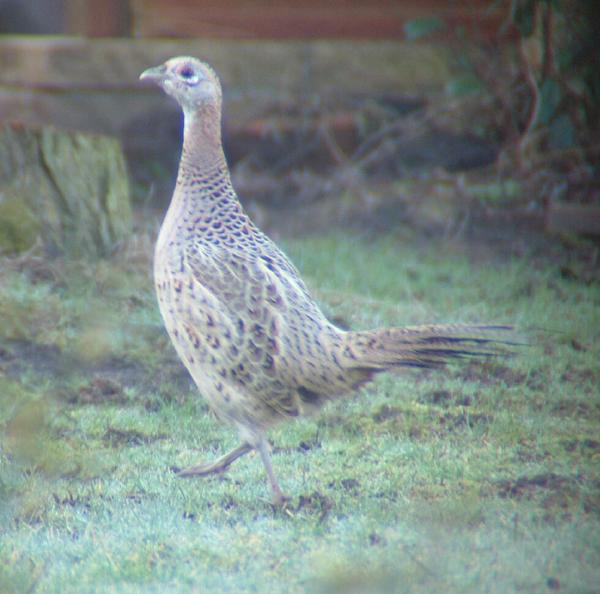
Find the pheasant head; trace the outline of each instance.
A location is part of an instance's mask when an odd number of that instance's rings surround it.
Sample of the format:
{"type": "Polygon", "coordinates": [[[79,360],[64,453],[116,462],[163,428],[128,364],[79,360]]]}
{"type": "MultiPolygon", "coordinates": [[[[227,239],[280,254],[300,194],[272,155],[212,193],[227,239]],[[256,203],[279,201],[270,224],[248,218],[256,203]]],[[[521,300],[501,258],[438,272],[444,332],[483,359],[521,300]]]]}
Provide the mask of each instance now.
{"type": "Polygon", "coordinates": [[[164,91],[178,102],[186,115],[201,111],[205,108],[210,107],[220,111],[222,96],[221,86],[217,76],[210,66],[193,57],[181,56],[170,59],[160,66],[149,68],[140,75],[140,80],[149,80],[159,85],[164,91]]]}

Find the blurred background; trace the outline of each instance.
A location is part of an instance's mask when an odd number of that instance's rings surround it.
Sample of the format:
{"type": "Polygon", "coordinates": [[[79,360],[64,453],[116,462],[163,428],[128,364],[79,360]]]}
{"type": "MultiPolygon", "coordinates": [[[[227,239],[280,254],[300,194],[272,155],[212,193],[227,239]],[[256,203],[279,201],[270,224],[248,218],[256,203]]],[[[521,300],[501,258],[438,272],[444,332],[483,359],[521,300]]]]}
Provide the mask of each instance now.
{"type": "MultiPolygon", "coordinates": [[[[199,0],[0,0],[0,120],[38,129],[44,126],[116,137],[123,146],[130,184],[120,198],[139,206],[164,209],[170,196],[180,151],[180,117],[176,105],[156,89],[138,84],[139,72],[174,55],[191,54],[212,63],[222,79],[225,94],[224,139],[236,187],[252,216],[271,233],[302,233],[340,225],[385,230],[406,223],[426,233],[504,235],[514,230],[591,235],[599,234],[600,181],[598,167],[600,68],[598,48],[599,22],[592,0],[452,1],[331,0],[327,1],[199,0]]],[[[5,237],[2,242],[6,251],[25,248],[29,242],[11,242],[5,237]]],[[[5,171],[0,184],[14,185],[13,173],[5,171]]]]}

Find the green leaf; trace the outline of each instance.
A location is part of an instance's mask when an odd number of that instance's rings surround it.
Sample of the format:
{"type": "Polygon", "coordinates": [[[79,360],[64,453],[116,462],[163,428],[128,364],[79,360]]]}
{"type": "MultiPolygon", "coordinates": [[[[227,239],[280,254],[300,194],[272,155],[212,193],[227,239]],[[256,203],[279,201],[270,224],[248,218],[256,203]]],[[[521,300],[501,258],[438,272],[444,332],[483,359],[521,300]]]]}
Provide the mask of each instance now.
{"type": "Polygon", "coordinates": [[[562,92],[557,82],[553,79],[547,79],[542,86],[540,93],[540,104],[536,123],[539,125],[547,125],[554,115],[562,99],[562,92]]]}
{"type": "Polygon", "coordinates": [[[576,140],[575,128],[568,114],[564,114],[551,123],[549,130],[549,144],[554,149],[565,150],[574,147],[576,140]]]}
{"type": "Polygon", "coordinates": [[[586,90],[587,95],[590,97],[593,103],[600,103],[600,74],[599,69],[594,67],[590,62],[583,70],[580,78],[586,90]]]}
{"type": "Polygon", "coordinates": [[[531,36],[535,27],[535,17],[537,0],[514,0],[511,7],[511,16],[512,20],[522,36],[527,37],[531,36]]]}
{"type": "Polygon", "coordinates": [[[408,40],[414,40],[422,38],[432,34],[432,33],[444,30],[446,26],[444,21],[442,19],[435,17],[419,17],[406,22],[404,26],[404,31],[405,35],[408,40]]]}
{"type": "Polygon", "coordinates": [[[481,91],[483,88],[483,84],[480,78],[473,74],[468,74],[454,78],[447,83],[446,90],[450,95],[457,96],[462,96],[481,91]]]}

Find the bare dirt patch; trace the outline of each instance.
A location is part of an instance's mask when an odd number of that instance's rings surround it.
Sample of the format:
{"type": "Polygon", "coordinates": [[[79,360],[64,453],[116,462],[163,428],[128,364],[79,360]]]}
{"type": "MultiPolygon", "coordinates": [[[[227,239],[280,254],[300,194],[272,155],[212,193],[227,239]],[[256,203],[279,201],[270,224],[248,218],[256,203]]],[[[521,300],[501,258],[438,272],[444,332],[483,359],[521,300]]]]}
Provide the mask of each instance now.
{"type": "Polygon", "coordinates": [[[582,503],[585,511],[589,513],[597,511],[599,498],[597,493],[582,493],[582,486],[583,477],[572,477],[560,475],[552,472],[548,472],[530,476],[523,476],[516,479],[501,480],[494,483],[493,489],[500,497],[514,499],[520,501],[537,501],[546,512],[545,519],[552,522],[555,518],[555,513],[570,513],[572,509],[582,503]]]}
{"type": "Polygon", "coordinates": [[[20,378],[29,374],[43,378],[52,378],[53,392],[58,399],[74,405],[123,404],[129,400],[125,389],[134,388],[143,396],[137,400],[149,410],[154,410],[160,406],[160,401],[168,401],[183,395],[187,395],[193,389],[191,379],[183,366],[176,359],[175,353],[169,350],[165,351],[163,360],[156,365],[148,366],[131,358],[114,356],[92,362],[80,359],[54,345],[50,346],[28,341],[6,341],[0,344],[0,371],[8,378],[20,378]]]}
{"type": "Polygon", "coordinates": [[[504,365],[497,363],[471,362],[455,371],[455,376],[469,382],[477,382],[487,386],[502,384],[510,385],[517,384],[522,384],[527,378],[526,374],[504,365]]]}
{"type": "Polygon", "coordinates": [[[472,429],[478,426],[488,426],[492,421],[494,416],[481,413],[471,413],[463,412],[457,413],[448,411],[439,416],[438,422],[440,426],[449,432],[461,431],[467,428],[472,429]]]}
{"type": "Polygon", "coordinates": [[[70,393],[67,398],[68,402],[72,404],[96,404],[105,403],[124,404],[126,400],[123,390],[123,386],[118,382],[107,377],[100,376],[93,379],[87,384],[83,386],[76,392],[70,393]]]}
{"type": "Polygon", "coordinates": [[[315,491],[308,495],[300,495],[297,505],[291,509],[296,513],[301,511],[309,513],[309,515],[318,515],[319,522],[323,522],[329,514],[333,506],[333,502],[330,498],[317,491],[315,491]]]}
{"type": "Polygon", "coordinates": [[[561,399],[553,406],[552,411],[558,415],[567,416],[572,416],[587,417],[600,414],[600,403],[588,402],[581,400],[577,400],[561,399]]]}
{"type": "Polygon", "coordinates": [[[514,480],[502,480],[497,482],[498,493],[501,497],[521,499],[526,498],[530,498],[537,492],[541,490],[562,490],[573,484],[573,479],[553,473],[543,473],[530,477],[524,476],[514,480]]]}

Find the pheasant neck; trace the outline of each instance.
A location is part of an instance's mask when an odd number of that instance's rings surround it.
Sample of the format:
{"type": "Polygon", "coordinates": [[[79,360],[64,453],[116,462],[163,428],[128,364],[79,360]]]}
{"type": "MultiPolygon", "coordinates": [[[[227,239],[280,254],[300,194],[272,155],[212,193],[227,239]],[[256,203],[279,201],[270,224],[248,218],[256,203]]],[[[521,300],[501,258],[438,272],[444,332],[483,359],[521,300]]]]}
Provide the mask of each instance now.
{"type": "Polygon", "coordinates": [[[233,188],[221,141],[220,116],[220,107],[215,106],[191,113],[184,110],[184,140],[175,190],[169,211],[168,217],[185,221],[191,219],[200,226],[210,220],[220,219],[232,221],[231,217],[239,219],[246,217],[233,188]]]}
{"type": "Polygon", "coordinates": [[[222,146],[220,106],[204,106],[193,112],[184,109],[184,135],[182,152],[177,183],[179,185],[200,187],[214,179],[215,175],[225,178],[229,181],[228,169],[222,146]]]}

